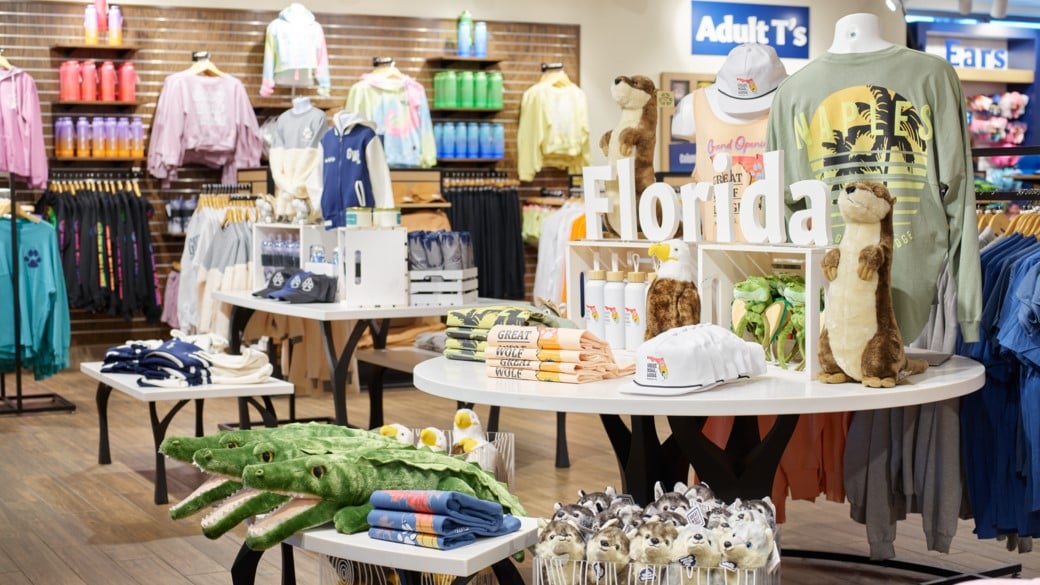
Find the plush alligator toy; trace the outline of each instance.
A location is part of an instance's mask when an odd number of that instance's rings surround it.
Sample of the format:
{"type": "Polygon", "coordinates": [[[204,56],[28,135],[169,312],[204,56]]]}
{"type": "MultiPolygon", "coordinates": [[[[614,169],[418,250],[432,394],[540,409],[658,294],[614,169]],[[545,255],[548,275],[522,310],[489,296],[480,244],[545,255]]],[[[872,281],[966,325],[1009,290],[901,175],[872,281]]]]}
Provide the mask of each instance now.
{"type": "Polygon", "coordinates": [[[456,491],[501,504],[504,512],[519,516],[527,516],[518,499],[488,472],[478,466],[444,454],[421,450],[399,449],[378,449],[361,453],[316,455],[279,462],[247,466],[243,473],[243,482],[247,487],[294,496],[292,500],[256,522],[247,531],[246,544],[257,551],[269,548],[296,532],[334,520],[338,531],[349,534],[367,529],[365,519],[371,508],[368,501],[373,491],[390,489],[435,490],[456,491]]]}
{"type": "MultiPolygon", "coordinates": [[[[238,485],[239,489],[232,494],[213,511],[202,519],[202,532],[209,538],[216,539],[241,522],[252,516],[265,513],[288,501],[289,497],[242,487],[241,479],[243,471],[247,465],[282,461],[307,455],[340,452],[347,453],[371,449],[413,448],[396,441],[388,441],[385,437],[372,433],[372,437],[301,437],[277,435],[244,445],[238,448],[202,449],[196,452],[193,458],[195,465],[216,477],[238,485]]],[[[192,497],[177,504],[178,509],[200,509],[214,501],[209,493],[191,502],[192,497]]]]}

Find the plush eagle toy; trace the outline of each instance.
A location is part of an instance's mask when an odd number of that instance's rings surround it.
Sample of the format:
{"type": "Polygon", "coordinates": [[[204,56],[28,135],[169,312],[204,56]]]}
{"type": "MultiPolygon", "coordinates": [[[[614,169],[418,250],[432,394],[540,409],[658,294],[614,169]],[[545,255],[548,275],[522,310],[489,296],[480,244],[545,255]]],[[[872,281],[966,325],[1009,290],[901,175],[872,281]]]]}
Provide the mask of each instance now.
{"type": "Polygon", "coordinates": [[[669,329],[682,326],[700,323],[700,300],[695,281],[696,272],[693,251],[688,243],[678,239],[673,239],[653,244],[649,249],[649,253],[660,261],[655,278],[651,284],[647,293],[646,326],[645,340],[648,340],[669,329]]]}

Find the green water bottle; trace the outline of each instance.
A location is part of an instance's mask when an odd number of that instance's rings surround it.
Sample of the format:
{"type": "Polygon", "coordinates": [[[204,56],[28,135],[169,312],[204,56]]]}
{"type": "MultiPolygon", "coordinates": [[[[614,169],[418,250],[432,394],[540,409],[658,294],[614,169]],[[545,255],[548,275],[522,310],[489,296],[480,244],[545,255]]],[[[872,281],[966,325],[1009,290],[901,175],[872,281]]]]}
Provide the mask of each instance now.
{"type": "Polygon", "coordinates": [[[436,72],[433,77],[434,86],[433,103],[433,108],[443,108],[444,86],[444,71],[436,72]]]}
{"type": "Polygon", "coordinates": [[[485,71],[479,71],[474,74],[474,107],[477,108],[486,109],[489,107],[488,102],[488,77],[485,71]]]}
{"type": "Polygon", "coordinates": [[[504,107],[503,94],[503,79],[501,71],[491,71],[488,75],[487,100],[487,108],[500,109],[504,107]]]}
{"type": "Polygon", "coordinates": [[[458,107],[463,108],[474,108],[474,75],[472,71],[461,71],[458,76],[458,88],[457,93],[458,107]]]}
{"type": "Polygon", "coordinates": [[[442,84],[443,97],[440,108],[454,108],[458,107],[457,96],[457,76],[455,70],[448,70],[444,72],[444,78],[442,84]]]}

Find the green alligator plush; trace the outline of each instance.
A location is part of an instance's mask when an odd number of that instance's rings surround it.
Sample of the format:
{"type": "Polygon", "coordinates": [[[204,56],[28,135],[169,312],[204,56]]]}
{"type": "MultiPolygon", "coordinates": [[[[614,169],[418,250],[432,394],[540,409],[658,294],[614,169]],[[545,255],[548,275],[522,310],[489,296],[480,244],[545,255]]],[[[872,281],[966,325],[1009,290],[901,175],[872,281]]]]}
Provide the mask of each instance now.
{"type": "MultiPolygon", "coordinates": [[[[169,437],[160,444],[160,452],[178,461],[192,463],[195,452],[205,449],[234,449],[267,438],[285,438],[291,440],[298,440],[309,437],[361,438],[391,444],[393,440],[374,432],[349,428],[344,426],[314,423],[292,423],[281,427],[226,431],[202,437],[169,437]]],[[[173,519],[185,518],[218,501],[223,500],[242,489],[240,472],[233,474],[234,478],[209,478],[190,495],[171,507],[169,513],[173,519]]]]}
{"type": "MultiPolygon", "coordinates": [[[[243,487],[240,480],[246,465],[281,461],[313,454],[341,452],[347,453],[370,449],[396,449],[413,447],[394,441],[390,441],[373,433],[371,437],[305,437],[265,438],[238,448],[202,449],[195,453],[194,462],[200,469],[237,485],[238,489],[201,521],[203,533],[214,540],[249,517],[267,512],[286,502],[289,497],[243,487]]],[[[177,504],[179,509],[199,509],[214,502],[211,492],[177,504]]]]}
{"type": "Polygon", "coordinates": [[[270,548],[296,532],[334,520],[338,531],[349,534],[368,528],[365,519],[370,508],[368,501],[373,491],[388,489],[418,489],[456,491],[501,504],[505,512],[520,516],[527,515],[518,499],[507,490],[506,486],[480,467],[443,454],[423,450],[379,449],[360,454],[332,454],[316,455],[279,462],[246,466],[242,481],[247,487],[294,496],[292,500],[265,517],[258,519],[247,531],[246,544],[257,551],[270,548]]]}

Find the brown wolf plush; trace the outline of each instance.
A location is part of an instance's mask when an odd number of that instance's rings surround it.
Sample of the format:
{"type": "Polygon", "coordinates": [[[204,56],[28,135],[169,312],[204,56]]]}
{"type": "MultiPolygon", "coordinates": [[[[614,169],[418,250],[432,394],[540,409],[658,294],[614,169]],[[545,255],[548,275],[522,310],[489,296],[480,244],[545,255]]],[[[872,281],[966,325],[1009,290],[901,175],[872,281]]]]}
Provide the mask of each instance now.
{"type": "MultiPolygon", "coordinates": [[[[612,167],[618,159],[634,157],[636,202],[643,191],[655,181],[653,163],[658,115],[657,110],[657,90],[653,81],[642,75],[616,77],[611,92],[612,96],[622,109],[620,118],[615,128],[604,133],[598,144],[612,167]]],[[[606,218],[609,228],[620,234],[620,218],[619,195],[616,181],[608,181],[606,187],[606,194],[611,206],[606,218]]]]}
{"type": "Polygon", "coordinates": [[[849,380],[860,381],[868,387],[891,387],[908,375],[919,373],[927,369],[927,363],[922,360],[908,360],[904,353],[902,336],[896,323],[891,294],[891,271],[893,248],[893,215],[894,199],[883,184],[875,182],[857,182],[849,185],[839,193],[838,206],[845,224],[845,232],[838,248],[828,251],[822,262],[824,277],[830,281],[824,327],[820,339],[819,358],[821,367],[820,380],[827,383],[841,383],[849,380]]]}

